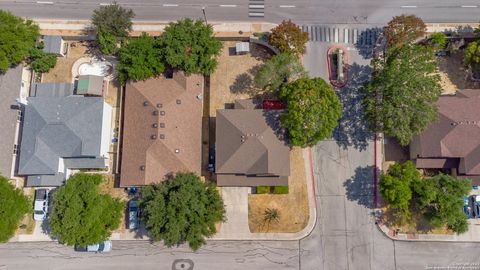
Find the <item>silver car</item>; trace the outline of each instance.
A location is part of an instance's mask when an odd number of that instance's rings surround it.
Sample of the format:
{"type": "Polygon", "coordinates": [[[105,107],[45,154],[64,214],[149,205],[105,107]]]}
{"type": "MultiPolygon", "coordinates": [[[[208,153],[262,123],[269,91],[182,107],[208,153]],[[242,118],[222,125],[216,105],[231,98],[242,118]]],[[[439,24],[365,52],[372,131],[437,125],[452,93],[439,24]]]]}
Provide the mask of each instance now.
{"type": "Polygon", "coordinates": [[[37,189],[35,192],[34,207],[34,211],[33,216],[34,220],[39,221],[45,220],[47,216],[48,210],[49,194],[49,190],[45,189],[37,189]]]}
{"type": "Polygon", "coordinates": [[[112,249],[112,242],[109,240],[107,240],[100,243],[92,245],[89,245],[85,247],[80,246],[76,245],[74,246],[75,251],[84,252],[100,252],[98,253],[106,252],[110,252],[112,249]]]}

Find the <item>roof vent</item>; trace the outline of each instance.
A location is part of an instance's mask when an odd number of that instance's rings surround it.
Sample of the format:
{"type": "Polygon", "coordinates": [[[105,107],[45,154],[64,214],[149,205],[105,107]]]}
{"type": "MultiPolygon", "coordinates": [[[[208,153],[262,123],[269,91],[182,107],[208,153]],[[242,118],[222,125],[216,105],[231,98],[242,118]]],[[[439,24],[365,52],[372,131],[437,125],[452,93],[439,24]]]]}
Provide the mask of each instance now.
{"type": "Polygon", "coordinates": [[[140,169],[141,171],[145,171],[145,166],[143,165],[139,167],[141,168],[140,169]]]}
{"type": "Polygon", "coordinates": [[[162,108],[163,107],[162,103],[157,103],[156,106],[158,108],[162,108]]]}
{"type": "Polygon", "coordinates": [[[155,112],[154,110],[152,114],[154,115],[158,115],[159,114],[158,110],[155,110],[155,112]]]}
{"type": "Polygon", "coordinates": [[[158,128],[158,124],[157,123],[153,123],[155,124],[152,124],[153,129],[154,128],[158,128]]]}
{"type": "Polygon", "coordinates": [[[181,100],[179,99],[177,99],[176,102],[176,104],[180,105],[181,104],[181,100]]]}
{"type": "Polygon", "coordinates": [[[144,101],[143,104],[143,106],[148,106],[149,105],[148,101],[144,101]]]}
{"type": "Polygon", "coordinates": [[[151,138],[152,140],[156,140],[157,139],[157,135],[153,134],[155,135],[151,135],[151,138]]]}
{"type": "Polygon", "coordinates": [[[160,128],[165,128],[165,123],[160,123],[160,128]]]}
{"type": "Polygon", "coordinates": [[[160,111],[160,115],[164,116],[165,115],[165,111],[160,111]]]}
{"type": "Polygon", "coordinates": [[[164,134],[160,134],[159,137],[161,139],[165,139],[165,135],[164,134]]]}
{"type": "Polygon", "coordinates": [[[175,153],[178,153],[176,154],[180,153],[180,149],[175,149],[175,153]]]}

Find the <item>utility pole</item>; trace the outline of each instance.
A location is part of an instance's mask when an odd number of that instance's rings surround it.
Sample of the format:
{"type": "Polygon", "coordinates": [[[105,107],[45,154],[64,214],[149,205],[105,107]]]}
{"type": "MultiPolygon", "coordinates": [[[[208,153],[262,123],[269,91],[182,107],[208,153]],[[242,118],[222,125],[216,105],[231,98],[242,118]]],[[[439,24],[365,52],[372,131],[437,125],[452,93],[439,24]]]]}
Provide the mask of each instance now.
{"type": "Polygon", "coordinates": [[[206,6],[202,6],[202,10],[204,18],[205,23],[208,24],[206,16],[205,7],[206,6]]]}

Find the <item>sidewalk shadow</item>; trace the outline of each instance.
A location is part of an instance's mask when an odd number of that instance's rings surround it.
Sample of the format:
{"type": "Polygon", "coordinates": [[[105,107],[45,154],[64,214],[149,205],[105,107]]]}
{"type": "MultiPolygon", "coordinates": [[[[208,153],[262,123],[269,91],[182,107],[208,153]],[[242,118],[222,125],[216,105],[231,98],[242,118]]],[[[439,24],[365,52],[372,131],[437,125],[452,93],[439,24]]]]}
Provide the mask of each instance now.
{"type": "Polygon", "coordinates": [[[366,65],[359,65],[355,63],[348,66],[348,82],[346,86],[336,91],[343,107],[342,116],[337,127],[334,132],[334,137],[338,145],[346,149],[351,146],[361,151],[366,149],[369,143],[373,138],[373,134],[369,128],[364,118],[362,103],[363,97],[361,90],[365,82],[369,79],[371,71],[371,67],[366,65]]]}
{"type": "Polygon", "coordinates": [[[367,166],[365,167],[357,167],[353,176],[349,179],[345,181],[343,185],[346,189],[346,195],[347,199],[351,201],[356,201],[360,205],[364,206],[369,209],[373,209],[374,207],[374,166],[367,166]]]}

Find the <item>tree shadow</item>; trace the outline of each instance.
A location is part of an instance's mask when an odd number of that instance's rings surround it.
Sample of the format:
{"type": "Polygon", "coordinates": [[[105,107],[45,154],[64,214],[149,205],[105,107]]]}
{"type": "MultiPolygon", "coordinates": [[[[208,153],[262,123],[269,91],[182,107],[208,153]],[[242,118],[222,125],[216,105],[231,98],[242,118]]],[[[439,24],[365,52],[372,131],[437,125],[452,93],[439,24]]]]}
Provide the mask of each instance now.
{"type": "Polygon", "coordinates": [[[263,110],[263,116],[265,117],[267,125],[272,129],[274,133],[280,141],[282,141],[285,145],[289,146],[289,142],[287,134],[285,129],[282,127],[281,122],[281,116],[283,112],[283,110],[263,110]]]}
{"type": "Polygon", "coordinates": [[[229,87],[231,94],[245,94],[250,96],[250,98],[261,98],[271,96],[273,91],[269,91],[256,87],[254,80],[255,75],[258,71],[261,66],[260,64],[252,67],[246,72],[240,74],[236,77],[234,83],[229,87]]]}
{"type": "MultiPolygon", "coordinates": [[[[360,205],[367,207],[369,209],[374,209],[374,166],[367,166],[365,167],[360,167],[356,168],[355,173],[351,178],[345,181],[343,185],[346,189],[346,193],[347,199],[351,201],[356,201],[360,205]]],[[[379,173],[378,167],[376,172],[379,173]]]]}
{"type": "Polygon", "coordinates": [[[369,143],[369,141],[373,139],[373,134],[369,128],[364,118],[363,108],[362,104],[363,96],[361,89],[366,81],[370,78],[371,71],[371,67],[366,65],[358,65],[359,64],[348,65],[348,82],[346,86],[338,90],[337,94],[342,104],[343,108],[342,116],[337,127],[334,132],[334,137],[338,145],[345,149],[348,147],[352,146],[361,151],[366,149],[369,143]]]}
{"type": "Polygon", "coordinates": [[[363,30],[359,33],[357,37],[357,41],[354,45],[358,52],[363,58],[368,59],[372,58],[375,46],[380,35],[383,31],[383,28],[377,27],[373,27],[375,28],[368,28],[363,30]]]}

